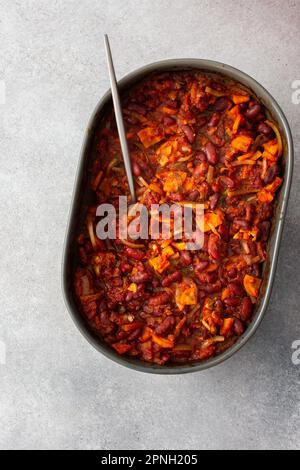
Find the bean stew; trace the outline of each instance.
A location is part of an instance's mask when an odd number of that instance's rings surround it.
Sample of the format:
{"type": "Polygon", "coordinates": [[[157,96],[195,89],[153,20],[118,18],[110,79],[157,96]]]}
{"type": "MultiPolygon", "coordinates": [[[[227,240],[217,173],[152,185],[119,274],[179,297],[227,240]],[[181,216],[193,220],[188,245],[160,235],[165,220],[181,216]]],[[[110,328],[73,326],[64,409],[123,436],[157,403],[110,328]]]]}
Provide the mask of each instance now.
{"type": "Polygon", "coordinates": [[[203,204],[205,209],[204,222],[204,244],[200,250],[186,250],[186,239],[178,241],[173,235],[167,240],[154,239],[142,240],[123,239],[119,236],[114,240],[100,240],[96,234],[96,209],[99,204],[110,203],[117,207],[118,197],[129,193],[113,111],[100,123],[95,138],[95,148],[90,163],[89,188],[93,192],[95,201],[86,208],[76,243],[78,257],[74,274],[74,288],[79,307],[90,328],[118,353],[159,365],[202,361],[218,354],[231,346],[245,331],[251,320],[262,282],[262,267],[267,255],[267,246],[277,191],[282,183],[281,157],[283,152],[282,138],[276,123],[270,118],[266,109],[248,89],[236,82],[216,74],[208,74],[194,70],[153,74],[129,90],[122,99],[127,136],[132,161],[138,201],[149,208],[154,204],[203,204]]]}

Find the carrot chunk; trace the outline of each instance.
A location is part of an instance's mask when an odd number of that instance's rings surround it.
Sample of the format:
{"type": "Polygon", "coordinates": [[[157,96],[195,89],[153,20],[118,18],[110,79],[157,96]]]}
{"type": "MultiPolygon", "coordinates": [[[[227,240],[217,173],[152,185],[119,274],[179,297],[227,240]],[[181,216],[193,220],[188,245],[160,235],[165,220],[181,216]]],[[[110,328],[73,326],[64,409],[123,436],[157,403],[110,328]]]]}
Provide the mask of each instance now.
{"type": "Polygon", "coordinates": [[[246,274],[244,277],[244,279],[243,283],[246,291],[249,295],[253,297],[257,297],[259,293],[259,290],[262,280],[259,278],[246,274]]]}
{"type": "Polygon", "coordinates": [[[235,149],[244,152],[248,152],[253,140],[250,136],[242,135],[237,137],[231,142],[231,146],[235,149]]]}
{"type": "Polygon", "coordinates": [[[234,103],[237,104],[248,102],[250,98],[249,95],[233,95],[232,98],[234,103]]]}
{"type": "Polygon", "coordinates": [[[223,336],[228,336],[231,332],[233,326],[234,320],[234,318],[225,318],[223,322],[223,324],[220,330],[220,335],[223,336]]]}
{"type": "Polygon", "coordinates": [[[158,128],[154,127],[147,127],[138,132],[138,135],[141,141],[145,148],[152,146],[157,143],[163,138],[163,134],[158,128]]]}

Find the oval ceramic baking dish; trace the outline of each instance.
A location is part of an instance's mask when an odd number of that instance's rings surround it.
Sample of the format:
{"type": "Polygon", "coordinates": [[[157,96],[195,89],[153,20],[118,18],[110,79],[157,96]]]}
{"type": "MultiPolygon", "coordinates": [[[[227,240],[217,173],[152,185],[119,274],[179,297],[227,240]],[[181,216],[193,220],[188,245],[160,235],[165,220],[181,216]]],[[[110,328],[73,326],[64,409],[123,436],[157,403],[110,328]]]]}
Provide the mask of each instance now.
{"type": "Polygon", "coordinates": [[[277,198],[275,213],[268,249],[268,255],[263,270],[263,282],[258,303],[251,323],[243,334],[231,348],[216,356],[201,362],[168,366],[161,366],[143,362],[119,355],[92,332],[78,308],[73,288],[73,274],[76,256],[74,240],[78,231],[83,205],[86,200],[87,171],[89,163],[89,158],[96,129],[100,121],[112,105],[110,90],[105,94],[98,104],[91,118],[85,137],[79,164],[66,237],[64,250],[62,276],[64,297],[70,314],[80,331],[95,348],[107,357],[120,364],[139,371],[151,373],[166,374],[178,374],[204,370],[221,363],[230,357],[242,347],[256,331],[264,316],[269,300],[274,279],[281,237],[291,184],[293,165],[293,144],[290,129],[284,114],[275,100],[261,85],[248,75],[228,65],[212,61],[200,59],[174,59],[154,63],[143,67],[129,74],[119,82],[119,88],[121,93],[151,73],[156,72],[195,69],[200,71],[217,73],[241,83],[251,90],[265,106],[271,117],[276,121],[282,134],[284,146],[283,163],[283,184],[277,198]]]}

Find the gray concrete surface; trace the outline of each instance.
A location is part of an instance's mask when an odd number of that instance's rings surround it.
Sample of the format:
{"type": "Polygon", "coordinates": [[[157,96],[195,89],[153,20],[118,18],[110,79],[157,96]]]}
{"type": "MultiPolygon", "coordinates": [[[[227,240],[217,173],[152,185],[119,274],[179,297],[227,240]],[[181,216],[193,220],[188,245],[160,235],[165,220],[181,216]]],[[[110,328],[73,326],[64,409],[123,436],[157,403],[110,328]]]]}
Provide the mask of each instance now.
{"type": "Polygon", "coordinates": [[[0,82],[2,91],[0,103],[0,186],[1,220],[0,252],[1,262],[0,293],[0,447],[18,449],[151,449],[220,449],[299,448],[300,438],[299,376],[300,366],[292,364],[292,342],[300,338],[299,304],[300,278],[299,256],[300,106],[292,102],[292,82],[300,78],[299,46],[300,42],[300,1],[259,0],[245,1],[147,0],[99,1],[0,0],[0,82]],[[268,88],[284,109],[292,128],[296,157],[293,186],[274,289],[266,318],[255,337],[232,359],[215,369],[191,375],[166,377],[145,375],[115,365],[92,349],[76,329],[69,317],[62,298],[60,279],[62,246],[80,148],[85,127],[95,105],[108,86],[102,35],[105,31],[109,34],[119,77],[144,64],[164,58],[187,57],[204,57],[226,62],[247,72],[268,88]],[[4,104],[4,83],[7,90],[4,104]]]}

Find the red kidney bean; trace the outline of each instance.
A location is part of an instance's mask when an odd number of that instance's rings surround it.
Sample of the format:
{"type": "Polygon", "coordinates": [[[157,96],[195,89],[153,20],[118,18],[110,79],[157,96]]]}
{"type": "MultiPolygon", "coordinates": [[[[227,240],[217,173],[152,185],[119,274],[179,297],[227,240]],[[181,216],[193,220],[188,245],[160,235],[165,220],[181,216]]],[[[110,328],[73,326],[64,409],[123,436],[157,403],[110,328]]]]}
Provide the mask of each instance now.
{"type": "Polygon", "coordinates": [[[260,237],[258,238],[262,241],[267,241],[268,239],[269,234],[271,225],[269,221],[264,221],[260,223],[259,222],[258,226],[260,233],[260,237]]]}
{"type": "Polygon", "coordinates": [[[237,269],[235,268],[230,268],[232,269],[228,270],[227,275],[230,279],[233,279],[237,277],[237,269]]]}
{"type": "Polygon", "coordinates": [[[247,130],[241,129],[238,133],[238,134],[242,134],[247,135],[250,137],[254,137],[253,136],[252,132],[254,128],[254,122],[245,119],[245,129],[247,130]]]}
{"type": "Polygon", "coordinates": [[[251,274],[252,275],[257,277],[260,276],[260,270],[259,265],[260,264],[256,263],[252,265],[251,274]]]}
{"type": "Polygon", "coordinates": [[[207,120],[204,116],[201,116],[197,121],[197,126],[200,128],[204,126],[206,124],[207,120]]]}
{"type": "Polygon", "coordinates": [[[248,229],[249,227],[249,222],[247,220],[238,218],[234,218],[233,221],[234,224],[239,227],[244,229],[248,229]]]}
{"type": "Polygon", "coordinates": [[[124,273],[132,271],[133,266],[128,263],[124,262],[121,262],[120,265],[120,270],[124,273]]]}
{"type": "Polygon", "coordinates": [[[246,118],[251,120],[257,117],[261,111],[261,106],[259,104],[255,104],[251,107],[247,107],[249,108],[245,111],[245,116],[246,118]]]}
{"type": "Polygon", "coordinates": [[[142,260],[145,256],[144,252],[138,249],[131,248],[126,246],[125,251],[128,257],[132,258],[136,260],[142,260]]]}
{"type": "Polygon", "coordinates": [[[225,176],[221,176],[220,179],[221,183],[226,187],[230,188],[234,188],[235,184],[234,180],[232,178],[225,176]]]}
{"type": "Polygon", "coordinates": [[[180,271],[176,271],[176,272],[170,274],[166,276],[165,277],[162,281],[162,283],[161,283],[163,287],[167,287],[168,286],[174,282],[180,282],[182,279],[182,274],[180,271]]]}
{"type": "Polygon", "coordinates": [[[228,286],[229,290],[234,294],[232,295],[242,297],[246,294],[245,293],[244,289],[240,283],[236,282],[232,282],[228,284],[228,286]]]}
{"type": "Polygon", "coordinates": [[[163,321],[155,330],[155,333],[159,335],[164,335],[174,326],[175,322],[175,320],[173,316],[167,316],[163,321]]]}
{"type": "Polygon", "coordinates": [[[219,237],[216,235],[212,233],[213,234],[210,234],[208,242],[208,252],[209,254],[213,259],[218,260],[221,258],[220,241],[219,237]]]}
{"type": "Polygon", "coordinates": [[[215,284],[205,284],[201,285],[201,290],[206,292],[207,294],[211,294],[219,292],[222,290],[222,286],[221,283],[217,283],[215,284]]]}
{"type": "Polygon", "coordinates": [[[210,199],[210,208],[211,210],[215,210],[218,204],[219,198],[220,198],[220,194],[219,193],[215,193],[210,199]]]}
{"type": "Polygon", "coordinates": [[[258,175],[252,182],[252,184],[253,188],[258,189],[262,188],[263,186],[263,184],[261,179],[258,175]]]}
{"type": "Polygon", "coordinates": [[[128,334],[124,331],[120,331],[116,333],[116,339],[120,340],[125,339],[125,338],[127,335],[128,334]]]}
{"type": "Polygon", "coordinates": [[[198,272],[197,275],[199,280],[203,283],[208,283],[212,284],[216,282],[218,277],[218,271],[208,272],[203,271],[205,272],[198,272]]]}
{"type": "Polygon", "coordinates": [[[186,266],[190,265],[192,262],[192,257],[189,251],[183,250],[182,252],[181,250],[180,256],[181,262],[186,266]]]}
{"type": "Polygon", "coordinates": [[[195,156],[195,160],[202,162],[203,162],[207,161],[207,157],[205,153],[202,151],[198,152],[195,156]]]}
{"type": "Polygon", "coordinates": [[[208,163],[206,162],[202,162],[198,164],[197,164],[194,169],[193,174],[196,177],[203,176],[207,173],[208,167],[208,163]]]}
{"type": "Polygon", "coordinates": [[[229,229],[226,224],[221,224],[218,228],[218,232],[224,241],[228,241],[229,239],[229,229]]]}
{"type": "Polygon", "coordinates": [[[129,103],[127,107],[128,107],[128,109],[136,112],[140,114],[145,115],[146,113],[146,108],[143,106],[136,103],[129,103]]]}
{"type": "Polygon", "coordinates": [[[239,319],[235,319],[234,324],[234,331],[236,335],[240,336],[244,333],[245,329],[244,324],[239,319]]]}
{"type": "Polygon", "coordinates": [[[120,277],[116,277],[112,279],[111,282],[112,286],[119,287],[123,285],[123,282],[121,278],[120,277]]]}
{"type": "Polygon", "coordinates": [[[260,221],[264,221],[270,219],[273,215],[273,208],[270,204],[264,203],[263,203],[260,208],[259,215],[260,221]]]}
{"type": "Polygon", "coordinates": [[[107,326],[112,326],[112,322],[108,313],[106,310],[103,310],[102,312],[101,310],[100,317],[102,325],[107,326]]]}
{"type": "Polygon", "coordinates": [[[206,269],[209,264],[209,262],[205,260],[200,260],[200,261],[196,263],[195,268],[196,271],[201,271],[205,269],[206,269]]]}
{"type": "Polygon", "coordinates": [[[170,354],[165,352],[162,352],[161,357],[161,363],[163,364],[169,360],[170,358],[170,354]]]}
{"type": "Polygon", "coordinates": [[[220,184],[219,181],[216,181],[211,184],[211,189],[212,187],[213,192],[218,193],[222,190],[220,189],[222,189],[220,184]]]}
{"type": "Polygon", "coordinates": [[[195,190],[191,191],[188,195],[188,200],[193,201],[197,200],[199,198],[200,194],[198,190],[195,190]]]}
{"type": "Polygon", "coordinates": [[[180,193],[171,193],[169,196],[169,197],[172,201],[179,202],[183,200],[184,198],[182,194],[180,193]]]}
{"type": "Polygon", "coordinates": [[[214,109],[217,111],[222,112],[231,107],[231,103],[229,99],[225,97],[221,97],[217,99],[214,105],[214,109]]]}
{"type": "Polygon", "coordinates": [[[240,305],[241,301],[242,300],[238,297],[229,297],[225,299],[224,298],[224,303],[228,306],[232,307],[236,307],[240,305]]]}
{"type": "Polygon", "coordinates": [[[158,204],[160,199],[157,193],[151,192],[146,192],[144,200],[144,204],[150,209],[152,204],[158,204]]]}
{"type": "Polygon", "coordinates": [[[116,301],[108,301],[107,304],[107,308],[110,310],[114,309],[117,305],[118,302],[116,301]]]}
{"type": "Polygon", "coordinates": [[[178,102],[175,100],[173,100],[169,99],[171,100],[166,100],[165,103],[165,105],[174,109],[178,109],[178,102]]]}
{"type": "Polygon", "coordinates": [[[181,128],[186,136],[189,142],[192,143],[194,142],[195,138],[195,134],[192,129],[189,125],[182,125],[181,128]]]}
{"type": "Polygon", "coordinates": [[[163,119],[163,124],[166,126],[171,126],[176,124],[176,121],[172,118],[169,116],[165,116],[163,119]]]}
{"type": "Polygon", "coordinates": [[[205,147],[207,157],[207,161],[212,165],[216,165],[217,164],[219,159],[217,153],[215,146],[210,142],[208,142],[205,147]]]}
{"type": "Polygon", "coordinates": [[[94,301],[82,305],[83,310],[88,319],[90,320],[96,316],[97,312],[97,305],[95,301],[94,301]]]}
{"type": "Polygon", "coordinates": [[[170,298],[170,294],[166,292],[162,292],[153,296],[149,299],[149,305],[154,306],[164,305],[164,304],[168,303],[170,298]]]}
{"type": "Polygon", "coordinates": [[[247,321],[250,319],[252,312],[253,306],[250,298],[249,297],[245,297],[242,302],[241,311],[240,316],[241,314],[241,318],[243,321],[247,321]]]}
{"type": "Polygon", "coordinates": [[[145,161],[141,160],[139,160],[139,165],[141,169],[145,171],[149,171],[149,163],[145,161]]]}
{"type": "Polygon", "coordinates": [[[221,137],[215,133],[210,136],[211,142],[212,143],[216,146],[218,147],[222,147],[225,143],[225,140],[221,137]]]}
{"type": "Polygon", "coordinates": [[[223,309],[223,303],[221,299],[218,299],[215,303],[215,308],[219,311],[221,312],[223,309]]]}
{"type": "MultiPolygon", "coordinates": [[[[212,141],[213,141],[214,145],[218,146],[220,148],[225,145],[226,141],[222,138],[215,134],[214,133],[211,137],[212,141]]],[[[225,156],[224,154],[221,156],[219,156],[219,161],[224,162],[225,160],[225,156]]]]}
{"type": "Polygon", "coordinates": [[[134,125],[138,124],[138,120],[134,117],[130,115],[125,114],[124,117],[125,121],[129,123],[130,124],[134,125]]]}
{"type": "Polygon", "coordinates": [[[250,223],[252,223],[255,215],[255,208],[253,204],[249,204],[246,206],[246,210],[245,219],[250,223]]]}
{"type": "Polygon", "coordinates": [[[248,103],[246,102],[242,103],[240,103],[239,106],[241,110],[246,110],[248,107],[248,103]]]}
{"type": "Polygon", "coordinates": [[[128,292],[126,295],[125,300],[126,302],[130,302],[133,298],[134,294],[133,292],[128,292]]]}
{"type": "Polygon", "coordinates": [[[213,127],[217,126],[220,120],[220,114],[216,112],[217,113],[213,113],[209,120],[207,124],[208,127],[213,127]]]}
{"type": "Polygon", "coordinates": [[[133,163],[133,172],[135,176],[140,176],[141,174],[141,169],[138,163],[134,162],[133,163]]]}
{"type": "Polygon", "coordinates": [[[254,122],[256,122],[257,123],[266,119],[266,117],[264,113],[260,113],[254,118],[254,122]]]}
{"type": "Polygon", "coordinates": [[[98,306],[98,310],[99,312],[107,310],[107,303],[105,299],[101,299],[98,306]]]}
{"type": "Polygon", "coordinates": [[[269,125],[263,122],[261,122],[258,126],[257,131],[258,129],[258,132],[268,137],[271,137],[273,135],[273,131],[269,125]]]}
{"type": "Polygon", "coordinates": [[[136,339],[140,336],[141,332],[141,328],[139,328],[131,332],[131,334],[127,337],[127,341],[132,341],[136,339]]]}
{"type": "Polygon", "coordinates": [[[207,232],[204,234],[203,245],[202,250],[203,252],[207,252],[208,248],[208,242],[209,236],[207,232]]]}
{"type": "MultiPolygon", "coordinates": [[[[143,283],[139,283],[137,286],[137,293],[140,293],[145,291],[145,287],[143,283]]],[[[151,277],[150,278],[151,280],[151,277]]]]}
{"type": "Polygon", "coordinates": [[[136,284],[143,283],[150,280],[151,276],[146,272],[139,272],[131,276],[131,281],[136,284]]]}
{"type": "Polygon", "coordinates": [[[269,184],[274,180],[275,176],[277,176],[280,172],[280,167],[276,164],[274,164],[268,169],[265,176],[264,181],[265,184],[269,184]]]}

